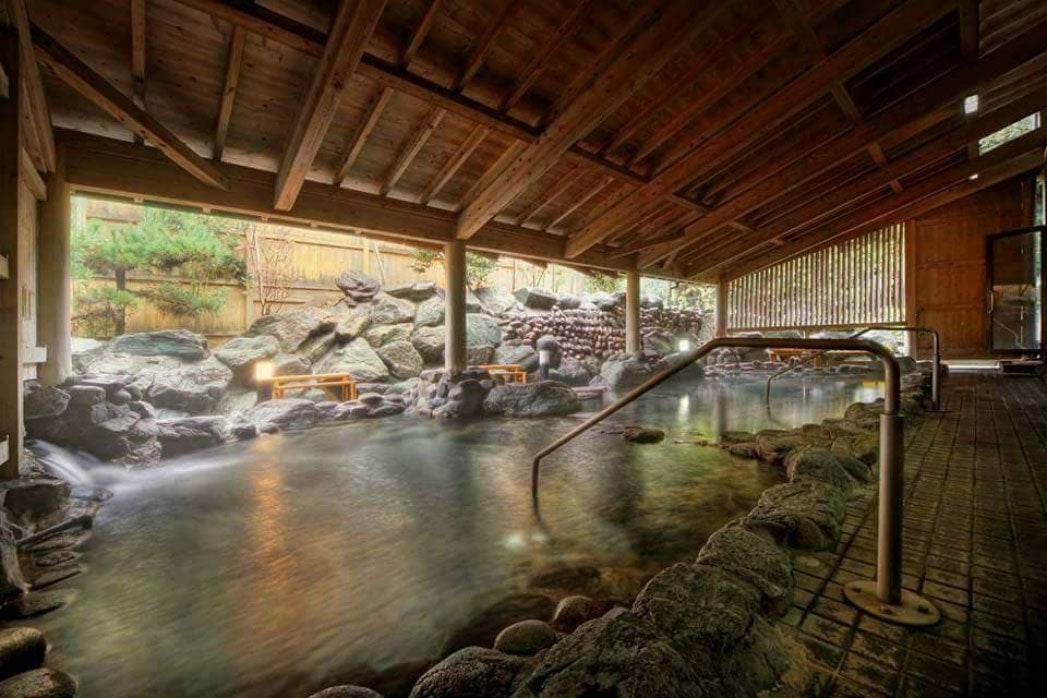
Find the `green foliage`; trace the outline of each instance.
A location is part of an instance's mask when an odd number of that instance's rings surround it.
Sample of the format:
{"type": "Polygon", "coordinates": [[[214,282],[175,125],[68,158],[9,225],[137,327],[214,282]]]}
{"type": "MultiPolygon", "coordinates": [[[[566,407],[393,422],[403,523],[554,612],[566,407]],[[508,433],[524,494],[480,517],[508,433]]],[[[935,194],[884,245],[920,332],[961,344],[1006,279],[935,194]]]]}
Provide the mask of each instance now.
{"type": "MultiPolygon", "coordinates": [[[[485,256],[467,252],[466,263],[466,283],[469,288],[474,289],[484,286],[497,269],[498,265],[496,260],[485,256]]],[[[440,251],[416,248],[412,250],[410,268],[419,275],[427,272],[437,263],[444,264],[444,253],[440,251]]]]}
{"type": "Polygon", "coordinates": [[[211,217],[156,208],[144,207],[140,220],[134,223],[103,227],[99,221],[91,219],[86,226],[75,226],[72,232],[71,248],[74,277],[82,279],[113,277],[115,288],[102,288],[83,284],[74,298],[76,319],[83,330],[97,337],[123,333],[125,327],[127,310],[135,306],[139,299],[146,300],[165,315],[190,318],[220,310],[225,300],[225,292],[209,288],[216,279],[232,279],[242,284],[247,280],[246,262],[239,256],[240,225],[211,217]],[[170,276],[173,281],[166,281],[138,290],[128,289],[128,275],[134,272],[170,276]]]}
{"type": "Polygon", "coordinates": [[[613,293],[624,290],[624,279],[621,275],[615,274],[594,274],[586,276],[584,282],[586,290],[591,293],[613,293]]]}
{"type": "Polygon", "coordinates": [[[410,268],[420,275],[428,271],[438,262],[442,262],[443,256],[443,252],[427,249],[416,248],[412,250],[410,257],[411,259],[410,268]]]}

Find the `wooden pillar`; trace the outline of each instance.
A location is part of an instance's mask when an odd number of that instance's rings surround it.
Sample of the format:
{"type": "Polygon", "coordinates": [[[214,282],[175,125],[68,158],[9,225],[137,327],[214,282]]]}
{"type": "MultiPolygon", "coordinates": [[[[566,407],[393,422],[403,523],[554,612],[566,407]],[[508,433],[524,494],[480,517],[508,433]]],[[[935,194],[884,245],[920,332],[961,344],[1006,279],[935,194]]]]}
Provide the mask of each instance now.
{"type": "Polygon", "coordinates": [[[0,465],[0,480],[9,480],[18,477],[22,449],[23,409],[23,387],[21,297],[23,274],[19,261],[20,231],[20,165],[22,144],[21,93],[17,34],[12,29],[0,28],[0,62],[9,82],[7,99],[0,97],[0,253],[7,259],[7,278],[0,278],[0,439],[7,439],[8,457],[0,465]]]}
{"type": "Polygon", "coordinates": [[[466,329],[466,246],[465,241],[456,239],[446,245],[445,250],[446,292],[445,319],[446,338],[445,343],[445,367],[448,372],[464,370],[467,364],[466,353],[467,334],[466,329]]]}
{"type": "Polygon", "coordinates": [[[631,269],[626,272],[626,352],[631,354],[642,351],[640,299],[640,275],[638,270],[631,269]]]}
{"type": "Polygon", "coordinates": [[[71,346],[72,332],[71,316],[70,191],[65,178],[65,163],[64,148],[59,146],[56,155],[56,169],[49,181],[47,198],[40,208],[38,240],[38,258],[44,262],[38,265],[38,339],[47,349],[47,361],[39,367],[39,378],[43,383],[60,384],[72,374],[71,346]]]}
{"type": "Polygon", "coordinates": [[[715,314],[715,337],[719,338],[727,336],[728,308],[728,282],[722,279],[717,282],[715,314]]]}

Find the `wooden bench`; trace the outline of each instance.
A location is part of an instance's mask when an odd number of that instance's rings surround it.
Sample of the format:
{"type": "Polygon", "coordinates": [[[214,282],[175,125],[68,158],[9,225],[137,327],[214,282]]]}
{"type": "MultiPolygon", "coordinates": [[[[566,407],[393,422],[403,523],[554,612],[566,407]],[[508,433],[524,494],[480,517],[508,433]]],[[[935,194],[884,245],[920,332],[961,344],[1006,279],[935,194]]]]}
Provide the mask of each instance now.
{"type": "Polygon", "coordinates": [[[487,364],[474,367],[485,370],[493,377],[500,377],[504,379],[506,383],[516,383],[527,384],[527,374],[520,365],[516,364],[487,364]]]}
{"type": "Polygon", "coordinates": [[[357,391],[355,382],[348,373],[331,373],[327,374],[310,374],[277,376],[272,379],[272,399],[283,399],[288,391],[302,390],[316,388],[324,390],[341,402],[357,399],[357,391]]]}

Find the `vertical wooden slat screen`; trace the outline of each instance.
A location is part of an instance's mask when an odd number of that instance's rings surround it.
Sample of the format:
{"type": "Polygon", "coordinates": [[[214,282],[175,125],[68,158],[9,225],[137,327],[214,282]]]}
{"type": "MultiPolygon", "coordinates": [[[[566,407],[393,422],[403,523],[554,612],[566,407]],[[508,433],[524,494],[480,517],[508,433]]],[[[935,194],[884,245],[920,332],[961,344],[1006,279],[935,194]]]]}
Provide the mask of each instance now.
{"type": "Polygon", "coordinates": [[[732,330],[767,330],[782,328],[904,323],[904,224],[898,224],[800,256],[731,281],[728,286],[728,328],[732,330]]]}

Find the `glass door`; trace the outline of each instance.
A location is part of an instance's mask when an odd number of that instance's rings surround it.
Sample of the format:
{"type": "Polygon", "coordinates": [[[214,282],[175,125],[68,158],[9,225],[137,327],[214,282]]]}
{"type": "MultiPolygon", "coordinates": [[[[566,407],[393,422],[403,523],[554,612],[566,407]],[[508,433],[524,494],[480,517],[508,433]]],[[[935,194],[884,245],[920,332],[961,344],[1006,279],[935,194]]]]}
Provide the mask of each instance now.
{"type": "Polygon", "coordinates": [[[1047,228],[1041,226],[990,236],[988,247],[989,294],[987,308],[989,319],[989,346],[993,353],[1031,355],[1040,353],[1043,346],[1044,334],[1043,312],[1044,308],[1044,233],[1047,228]]]}

